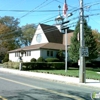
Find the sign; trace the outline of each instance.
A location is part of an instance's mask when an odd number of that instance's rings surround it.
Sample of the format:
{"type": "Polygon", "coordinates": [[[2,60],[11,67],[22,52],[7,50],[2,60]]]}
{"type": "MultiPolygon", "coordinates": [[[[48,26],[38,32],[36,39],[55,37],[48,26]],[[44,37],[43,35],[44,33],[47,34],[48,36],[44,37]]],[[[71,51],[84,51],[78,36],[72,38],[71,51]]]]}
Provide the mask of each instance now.
{"type": "Polygon", "coordinates": [[[80,41],[80,33],[78,33],[77,36],[77,40],[80,41]]]}
{"type": "Polygon", "coordinates": [[[80,48],[80,50],[81,54],[80,52],[81,56],[88,57],[89,56],[88,47],[84,47],[80,48]]]}
{"type": "Polygon", "coordinates": [[[80,66],[80,58],[78,61],[78,65],[80,66]]]}

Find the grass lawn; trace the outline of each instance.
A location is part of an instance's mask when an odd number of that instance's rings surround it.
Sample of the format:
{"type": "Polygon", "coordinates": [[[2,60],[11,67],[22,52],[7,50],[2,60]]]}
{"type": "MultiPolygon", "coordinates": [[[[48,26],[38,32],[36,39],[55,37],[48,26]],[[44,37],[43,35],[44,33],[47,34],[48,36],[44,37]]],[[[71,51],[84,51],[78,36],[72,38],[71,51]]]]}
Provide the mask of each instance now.
{"type": "MultiPolygon", "coordinates": [[[[67,70],[67,72],[64,71],[66,70],[33,70],[31,71],[38,72],[47,73],[60,75],[67,76],[75,77],[79,77],[79,69],[77,68],[71,68],[67,70]]],[[[95,73],[98,72],[100,72],[100,69],[96,69],[88,68],[86,70],[86,78],[89,79],[93,79],[100,80],[100,74],[95,73]]]]}

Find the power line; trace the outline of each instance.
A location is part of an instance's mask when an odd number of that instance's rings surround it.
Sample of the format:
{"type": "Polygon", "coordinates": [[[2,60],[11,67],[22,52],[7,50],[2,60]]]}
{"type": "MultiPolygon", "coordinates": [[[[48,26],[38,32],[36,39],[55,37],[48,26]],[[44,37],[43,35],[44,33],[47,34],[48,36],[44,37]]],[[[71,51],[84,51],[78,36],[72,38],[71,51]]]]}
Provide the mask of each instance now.
{"type": "Polygon", "coordinates": [[[100,9],[91,9],[91,11],[100,11],[100,9]]]}
{"type": "MultiPolygon", "coordinates": [[[[48,27],[47,25],[45,29],[44,27],[45,32],[50,32],[55,30],[59,30],[58,29],[52,28],[50,28],[50,24],[48,27]],[[49,28],[49,29],[48,30],[48,28],[49,28]]],[[[85,15],[84,17],[95,16],[96,15],[100,15],[100,13],[96,13],[96,14],[85,15]]],[[[79,16],[76,17],[69,20],[70,22],[74,20],[79,18],[79,16]]],[[[70,24],[74,24],[78,22],[74,22],[67,25],[71,25],[68,27],[74,26],[70,24]]],[[[13,33],[15,33],[13,32],[11,33],[9,33],[9,35],[13,33]]],[[[50,20],[49,19],[49,21],[50,21],[50,20]]],[[[39,29],[38,28],[38,30],[39,30],[39,29]]],[[[17,33],[17,30],[16,31],[17,33]]],[[[3,34],[3,36],[4,36],[4,35],[3,34]]]]}
{"type": "MultiPolygon", "coordinates": [[[[55,12],[59,10],[57,10],[36,10],[35,12],[55,12]]],[[[30,12],[34,12],[35,11],[33,10],[31,11],[23,10],[23,12],[29,12],[26,14],[32,13],[30,12]]],[[[93,16],[100,15],[100,13],[96,13],[98,14],[93,14],[87,16],[93,16]]],[[[46,30],[46,32],[50,32],[55,30],[53,29],[48,29],[50,30],[46,30]]],[[[80,8],[78,8],[72,11],[73,12],[78,11],[80,8]]],[[[76,17],[76,18],[71,19],[71,21],[76,19],[80,17],[76,17]]],[[[11,11],[18,12],[18,10],[14,11],[14,10],[11,11]]],[[[47,20],[47,22],[51,21],[52,20],[47,20]]],[[[68,27],[72,27],[73,26],[74,28],[74,25],[68,27]]],[[[86,7],[85,5],[84,7],[86,7]]],[[[2,11],[1,9],[0,11],[2,11]]],[[[6,11],[8,11],[7,9],[6,11]]],[[[70,9],[69,11],[71,11],[70,9]]],[[[46,1],[47,1],[48,0],[46,0],[46,1]]],[[[19,9],[19,11],[20,11],[20,10],[19,9]]],[[[48,19],[49,19],[49,18],[48,17],[48,19]]]]}
{"type": "Polygon", "coordinates": [[[48,5],[54,1],[55,0],[53,0],[48,3],[44,5],[39,8],[38,9],[42,8],[48,5]]]}
{"type": "Polygon", "coordinates": [[[62,4],[64,3],[58,0],[55,0],[55,1],[60,3],[62,4]]]}
{"type": "MultiPolygon", "coordinates": [[[[51,29],[50,26],[51,25],[47,26],[45,27],[47,28],[44,28],[45,33],[56,31],[59,29],[52,27],[51,29]]],[[[0,38],[2,38],[2,37],[10,35],[18,31],[19,30],[15,30],[15,31],[10,32],[6,34],[0,35],[0,38]]],[[[77,24],[74,24],[78,22],[73,22],[73,23],[68,24],[69,29],[71,27],[75,27],[76,25],[77,24]]],[[[39,30],[42,28],[38,29],[39,30]]],[[[78,17],[77,16],[77,18],[78,18],[78,17]]],[[[73,20],[74,20],[74,19],[73,18],[73,20]]],[[[56,26],[55,25],[55,27],[56,27],[56,26]]]]}
{"type": "MultiPolygon", "coordinates": [[[[0,10],[1,11],[14,12],[29,12],[29,10],[0,10]]],[[[37,10],[34,12],[58,12],[58,10],[37,10]]],[[[33,12],[35,11],[30,11],[33,12]]],[[[62,11],[61,9],[60,11],[62,11]]]]}
{"type": "Polygon", "coordinates": [[[19,18],[20,19],[26,16],[37,9],[38,8],[47,2],[49,0],[45,0],[45,1],[41,3],[41,4],[37,6],[32,10],[27,13],[19,18]]]}
{"type": "MultiPolygon", "coordinates": [[[[0,10],[0,11],[28,12],[29,14],[30,12],[34,12],[34,10],[28,11],[28,10],[0,10]]],[[[36,10],[35,12],[55,12],[59,10],[36,10]]],[[[46,21],[41,21],[45,23],[46,23],[54,20],[51,20],[51,18],[46,19],[46,21]],[[50,19],[50,20],[49,19],[50,19]]],[[[78,11],[80,8],[78,8],[72,11],[72,13],[78,11]]],[[[55,1],[58,1],[58,0],[55,0],[55,1]]],[[[48,1],[46,0],[45,2],[48,1]]],[[[70,12],[71,10],[69,10],[70,12]]],[[[39,7],[39,6],[36,6],[39,7]]],[[[86,6],[83,6],[86,7],[86,6]]],[[[98,4],[98,3],[97,4],[98,4]]],[[[41,6],[40,6],[41,7],[41,6]]],[[[93,15],[92,16],[93,16],[93,15]]],[[[75,19],[75,18],[74,18],[75,19]]]]}
{"type": "Polygon", "coordinates": [[[46,21],[43,23],[47,23],[50,22],[55,20],[48,20],[50,21],[46,21]]]}
{"type": "Polygon", "coordinates": [[[94,2],[83,4],[86,6],[89,4],[91,4],[91,6],[99,4],[100,2],[98,1],[99,2],[94,2]]]}
{"type": "MultiPolygon", "coordinates": [[[[50,28],[50,26],[48,26],[45,28],[45,32],[51,32],[51,31],[54,31],[59,29],[55,29],[55,28],[50,28]],[[48,28],[49,28],[49,29],[48,28]]],[[[14,33],[14,32],[17,32],[18,30],[10,32],[7,34],[0,35],[0,37],[3,37],[14,33]]],[[[100,15],[100,13],[96,13],[96,14],[85,15],[85,17],[89,17],[90,16],[100,15]]],[[[68,24],[69,25],[69,27],[74,27],[75,25],[73,25],[73,24],[75,24],[75,22],[68,24]],[[72,24],[72,25],[71,25],[72,24]]],[[[72,21],[79,18],[79,16],[76,17],[69,20],[69,21],[72,21]]],[[[46,23],[50,21],[54,21],[54,20],[49,20],[47,19],[47,21],[45,20],[46,22],[43,23],[46,23]]],[[[38,30],[39,30],[39,29],[38,30]]]]}
{"type": "Polygon", "coordinates": [[[50,17],[40,22],[43,23],[44,23],[51,20],[51,19],[56,17],[58,15],[51,17],[50,17]]]}
{"type": "Polygon", "coordinates": [[[98,13],[94,14],[86,15],[87,17],[91,16],[95,16],[100,15],[100,13],[98,13]]]}
{"type": "Polygon", "coordinates": [[[43,3],[41,3],[40,5],[35,8],[27,13],[27,14],[24,15],[22,17],[20,17],[20,19],[28,15],[28,14],[32,12],[57,12],[58,10],[41,10],[41,11],[38,10],[34,10],[38,8],[39,9],[42,8],[50,4],[50,3],[52,3],[54,0],[50,1],[49,3],[45,4],[49,0],[44,1],[43,3]],[[44,3],[45,5],[43,5],[44,3]],[[43,6],[42,5],[43,5],[43,6]]]}
{"type": "Polygon", "coordinates": [[[99,22],[91,18],[92,20],[99,24],[100,24],[99,22]]]}

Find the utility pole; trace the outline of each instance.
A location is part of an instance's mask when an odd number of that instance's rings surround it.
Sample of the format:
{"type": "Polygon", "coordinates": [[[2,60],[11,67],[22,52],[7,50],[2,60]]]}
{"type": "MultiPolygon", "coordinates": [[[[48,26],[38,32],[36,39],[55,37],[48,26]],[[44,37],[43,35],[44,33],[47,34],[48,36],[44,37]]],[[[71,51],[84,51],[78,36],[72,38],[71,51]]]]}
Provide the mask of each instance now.
{"type": "Polygon", "coordinates": [[[84,34],[84,25],[83,27],[84,23],[84,20],[83,22],[84,18],[84,13],[83,4],[83,0],[80,0],[80,64],[79,75],[79,79],[80,83],[85,83],[85,58],[82,53],[84,52],[82,52],[83,48],[85,48],[84,34]]]}

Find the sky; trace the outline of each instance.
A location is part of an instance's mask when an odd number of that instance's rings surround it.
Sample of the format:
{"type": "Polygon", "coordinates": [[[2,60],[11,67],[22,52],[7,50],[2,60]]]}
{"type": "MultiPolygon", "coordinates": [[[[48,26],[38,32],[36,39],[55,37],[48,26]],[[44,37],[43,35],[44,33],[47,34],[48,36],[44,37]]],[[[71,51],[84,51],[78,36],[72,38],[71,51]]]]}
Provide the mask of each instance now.
{"type": "MultiPolygon", "coordinates": [[[[20,22],[19,26],[25,26],[27,24],[34,24],[38,25],[40,23],[49,24],[47,25],[52,25],[56,23],[55,20],[55,19],[59,14],[59,10],[58,6],[60,5],[61,6],[60,11],[61,16],[62,14],[63,5],[65,0],[4,0],[0,0],[0,17],[9,16],[13,16],[14,18],[18,18],[19,22],[20,22]]],[[[84,16],[89,15],[89,17],[86,17],[88,24],[92,29],[95,29],[99,31],[100,33],[100,0],[83,0],[84,6],[84,16]]],[[[74,15],[70,17],[66,20],[70,20],[70,23],[68,23],[68,27],[69,25],[70,29],[74,29],[79,17],[80,9],[79,11],[80,4],[80,0],[66,0],[67,1],[68,9],[67,14],[71,13],[74,15]]]]}

